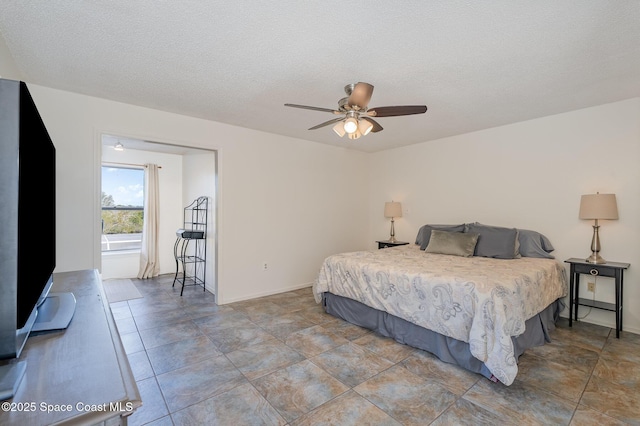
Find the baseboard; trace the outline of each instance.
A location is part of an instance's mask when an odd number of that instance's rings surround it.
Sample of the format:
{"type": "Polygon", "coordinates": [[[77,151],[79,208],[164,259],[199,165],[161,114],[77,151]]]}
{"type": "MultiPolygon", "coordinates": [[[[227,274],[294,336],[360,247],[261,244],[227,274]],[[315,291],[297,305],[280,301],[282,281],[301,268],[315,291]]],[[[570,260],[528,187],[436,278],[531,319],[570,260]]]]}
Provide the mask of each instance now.
{"type": "Polygon", "coordinates": [[[218,305],[224,305],[236,302],[244,301],[272,295],[277,294],[284,293],[297,290],[304,288],[310,287],[314,284],[311,282],[309,282],[284,288],[252,294],[247,296],[240,297],[222,301],[218,301],[218,305]]]}
{"type": "MultiPolygon", "coordinates": [[[[578,322],[582,322],[591,324],[605,327],[610,328],[615,331],[615,324],[605,322],[582,319],[578,322]]],[[[639,329],[632,327],[628,327],[623,325],[623,332],[627,332],[640,335],[640,329],[639,329]]],[[[559,316],[567,320],[569,319],[568,314],[567,316],[563,315],[559,316]]]]}

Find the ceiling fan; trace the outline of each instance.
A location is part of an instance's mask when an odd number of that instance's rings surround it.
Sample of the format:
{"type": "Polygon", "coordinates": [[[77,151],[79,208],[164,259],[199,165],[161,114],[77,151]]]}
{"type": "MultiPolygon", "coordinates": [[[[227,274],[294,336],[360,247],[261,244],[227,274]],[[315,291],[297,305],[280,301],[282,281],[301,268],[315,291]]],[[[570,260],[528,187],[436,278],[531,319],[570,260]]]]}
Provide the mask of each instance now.
{"type": "Polygon", "coordinates": [[[384,129],[371,117],[385,117],[411,115],[425,113],[428,108],[424,105],[392,106],[368,108],[368,104],[371,98],[374,86],[363,82],[344,86],[347,96],[338,101],[338,109],[333,109],[285,103],[284,106],[331,113],[340,116],[309,128],[313,130],[336,123],[332,129],[342,138],[346,133],[350,139],[357,139],[371,132],[378,132],[384,129]]]}

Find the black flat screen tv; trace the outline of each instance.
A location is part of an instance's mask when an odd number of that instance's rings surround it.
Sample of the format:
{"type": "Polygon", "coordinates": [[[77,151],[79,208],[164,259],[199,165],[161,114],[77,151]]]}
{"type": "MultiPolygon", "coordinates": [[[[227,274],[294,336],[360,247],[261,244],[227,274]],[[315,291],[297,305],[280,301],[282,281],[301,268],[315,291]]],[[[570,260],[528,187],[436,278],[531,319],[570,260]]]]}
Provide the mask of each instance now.
{"type": "MultiPolygon", "coordinates": [[[[38,320],[38,307],[44,304],[53,283],[53,272],[56,265],[56,150],[28,89],[24,82],[0,79],[0,360],[5,360],[3,367],[15,365],[15,362],[6,362],[19,357],[27,339],[38,320]]],[[[13,374],[5,368],[0,371],[0,381],[13,379],[1,376],[13,374]]],[[[0,397],[7,398],[0,388],[0,397]]]]}

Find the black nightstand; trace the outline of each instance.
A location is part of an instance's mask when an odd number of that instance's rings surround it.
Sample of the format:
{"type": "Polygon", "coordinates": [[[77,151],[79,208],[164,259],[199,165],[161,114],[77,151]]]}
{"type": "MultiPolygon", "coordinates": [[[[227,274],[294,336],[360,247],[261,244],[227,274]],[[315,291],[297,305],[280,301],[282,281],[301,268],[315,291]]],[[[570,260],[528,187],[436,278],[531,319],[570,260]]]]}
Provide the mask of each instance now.
{"type": "Polygon", "coordinates": [[[391,247],[400,246],[409,244],[408,242],[398,241],[393,242],[388,240],[384,240],[380,241],[376,241],[378,244],[378,249],[381,249],[391,247]]]}
{"type": "Polygon", "coordinates": [[[630,264],[628,263],[608,262],[600,264],[589,263],[584,259],[572,258],[564,261],[570,264],[569,326],[572,327],[572,319],[578,320],[578,306],[582,305],[615,312],[616,318],[616,338],[619,338],[619,334],[622,330],[623,320],[622,310],[623,298],[623,273],[625,269],[629,268],[630,264]],[[615,304],[608,303],[581,298],[579,298],[579,283],[581,274],[614,278],[615,280],[615,304]]]}

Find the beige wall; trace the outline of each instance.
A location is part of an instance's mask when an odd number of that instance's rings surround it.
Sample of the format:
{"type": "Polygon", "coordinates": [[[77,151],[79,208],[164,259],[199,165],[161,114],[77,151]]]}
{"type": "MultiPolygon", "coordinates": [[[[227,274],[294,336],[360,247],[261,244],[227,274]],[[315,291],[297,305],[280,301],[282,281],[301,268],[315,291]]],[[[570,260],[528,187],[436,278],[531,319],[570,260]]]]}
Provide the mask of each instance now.
{"type": "MultiPolygon", "coordinates": [[[[620,220],[616,221],[601,221],[602,256],[607,260],[632,263],[625,275],[624,302],[624,325],[627,330],[640,333],[640,159],[640,98],[629,100],[528,121],[373,154],[371,165],[370,200],[371,240],[388,237],[390,224],[382,215],[384,202],[390,200],[401,201],[405,210],[403,218],[396,220],[396,238],[414,242],[419,226],[428,223],[458,223],[478,221],[487,224],[538,230],[550,238],[556,249],[554,255],[562,262],[568,258],[589,256],[593,222],[577,219],[581,194],[600,192],[617,194],[620,220]]],[[[613,302],[614,294],[612,279],[599,278],[596,288],[596,299],[613,302]]],[[[593,309],[585,321],[615,327],[615,318],[612,313],[593,309]]],[[[584,278],[581,295],[588,298],[584,278]]],[[[581,317],[589,308],[581,308],[581,317]]]]}
{"type": "MultiPolygon", "coordinates": [[[[184,155],[182,159],[183,167],[182,203],[179,207],[180,211],[180,228],[184,227],[184,207],[189,205],[200,196],[208,197],[206,248],[206,269],[205,278],[206,288],[215,293],[217,276],[215,268],[217,259],[216,250],[216,198],[217,162],[215,152],[184,155]]],[[[171,266],[175,271],[175,263],[171,266]]],[[[175,242],[175,232],[172,238],[175,242]]]]}
{"type": "Polygon", "coordinates": [[[311,285],[324,258],[331,253],[366,248],[368,232],[368,194],[361,189],[368,187],[368,158],[366,154],[163,112],[33,85],[28,86],[57,148],[57,232],[57,272],[100,267],[99,193],[100,137],[102,133],[121,135],[150,141],[218,150],[218,262],[218,296],[221,304],[311,285]],[[263,261],[269,262],[269,270],[262,271],[263,261]]]}

